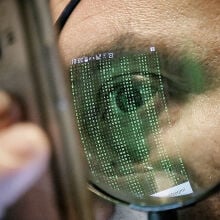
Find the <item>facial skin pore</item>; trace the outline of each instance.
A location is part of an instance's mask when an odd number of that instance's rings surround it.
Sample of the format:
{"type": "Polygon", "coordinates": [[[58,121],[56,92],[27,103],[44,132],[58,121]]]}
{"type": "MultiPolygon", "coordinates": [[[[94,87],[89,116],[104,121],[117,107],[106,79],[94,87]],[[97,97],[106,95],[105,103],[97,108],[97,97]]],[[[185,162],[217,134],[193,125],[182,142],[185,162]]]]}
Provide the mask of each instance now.
{"type": "MultiPolygon", "coordinates": [[[[195,177],[203,187],[219,182],[220,176],[220,114],[220,64],[220,2],[217,0],[211,0],[208,2],[204,0],[191,1],[169,0],[150,1],[143,0],[135,1],[115,0],[111,1],[103,0],[82,0],[76,9],[71,15],[62,32],[59,38],[59,44],[65,64],[68,68],[72,58],[81,57],[85,55],[93,55],[100,51],[123,50],[129,51],[131,50],[140,51],[150,45],[154,45],[163,52],[166,51],[171,57],[180,56],[180,54],[190,54],[204,68],[207,90],[202,94],[189,98],[184,104],[174,103],[170,109],[172,113],[172,128],[164,128],[162,135],[163,140],[168,149],[169,154],[172,155],[173,147],[171,140],[173,136],[177,136],[178,145],[182,146],[181,152],[186,164],[190,164],[190,168],[195,171],[195,177]],[[181,136],[179,132],[181,129],[181,136]]],[[[68,2],[52,0],[53,17],[56,18],[68,2]]],[[[215,210],[211,210],[213,215],[211,219],[215,219],[215,215],[219,217],[219,211],[215,210]]],[[[205,215],[202,211],[197,219],[202,219],[205,215]]],[[[161,115],[161,120],[163,120],[163,115],[161,115]]]]}

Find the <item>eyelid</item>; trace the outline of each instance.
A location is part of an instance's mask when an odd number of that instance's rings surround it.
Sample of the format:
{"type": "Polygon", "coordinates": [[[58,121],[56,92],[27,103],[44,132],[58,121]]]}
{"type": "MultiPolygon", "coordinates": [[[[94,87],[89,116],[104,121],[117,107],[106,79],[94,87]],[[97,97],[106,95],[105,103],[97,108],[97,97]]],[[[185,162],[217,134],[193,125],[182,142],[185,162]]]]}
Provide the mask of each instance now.
{"type": "MultiPolygon", "coordinates": [[[[134,73],[125,74],[121,74],[110,78],[106,80],[106,81],[101,84],[103,85],[101,85],[99,90],[100,90],[104,91],[105,90],[101,88],[111,88],[106,86],[108,83],[111,83],[112,85],[117,83],[121,83],[125,82],[126,77],[130,77],[132,78],[128,80],[130,80],[134,79],[133,83],[134,82],[135,84],[135,80],[138,84],[138,82],[142,82],[146,81],[145,75],[141,74],[143,73],[138,72],[134,72],[134,73]]],[[[149,77],[156,80],[156,77],[159,77],[153,73],[154,74],[151,73],[147,74],[149,77]]],[[[157,79],[158,81],[158,78],[157,79]]]]}

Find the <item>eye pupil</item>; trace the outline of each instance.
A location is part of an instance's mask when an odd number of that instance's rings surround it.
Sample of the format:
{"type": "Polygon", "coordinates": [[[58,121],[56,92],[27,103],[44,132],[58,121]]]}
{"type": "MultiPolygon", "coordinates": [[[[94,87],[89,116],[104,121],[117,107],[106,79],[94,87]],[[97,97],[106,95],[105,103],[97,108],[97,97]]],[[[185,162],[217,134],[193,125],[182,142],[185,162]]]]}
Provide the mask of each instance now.
{"type": "Polygon", "coordinates": [[[139,107],[143,105],[143,101],[141,92],[140,92],[139,88],[137,88],[133,87],[129,89],[127,88],[122,88],[117,91],[116,96],[116,102],[117,106],[121,111],[126,112],[133,111],[137,109],[139,107]]]}

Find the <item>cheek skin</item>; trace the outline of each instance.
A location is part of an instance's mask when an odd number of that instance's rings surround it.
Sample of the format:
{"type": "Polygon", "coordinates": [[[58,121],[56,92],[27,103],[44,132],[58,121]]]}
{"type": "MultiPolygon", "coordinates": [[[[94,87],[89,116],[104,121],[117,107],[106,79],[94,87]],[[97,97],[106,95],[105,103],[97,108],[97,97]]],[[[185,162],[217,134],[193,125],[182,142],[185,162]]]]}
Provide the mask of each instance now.
{"type": "MultiPolygon", "coordinates": [[[[220,135],[219,137],[220,129],[220,100],[218,96],[219,91],[216,91],[211,94],[198,96],[191,99],[193,100],[180,108],[177,118],[174,114],[175,121],[173,125],[164,129],[162,135],[162,139],[169,155],[175,157],[176,149],[173,140],[173,136],[176,140],[177,145],[180,149],[181,155],[184,161],[184,163],[192,178],[199,186],[204,187],[212,186],[214,184],[218,183],[220,176],[220,135]]],[[[171,121],[173,116],[171,114],[171,121]]]]}

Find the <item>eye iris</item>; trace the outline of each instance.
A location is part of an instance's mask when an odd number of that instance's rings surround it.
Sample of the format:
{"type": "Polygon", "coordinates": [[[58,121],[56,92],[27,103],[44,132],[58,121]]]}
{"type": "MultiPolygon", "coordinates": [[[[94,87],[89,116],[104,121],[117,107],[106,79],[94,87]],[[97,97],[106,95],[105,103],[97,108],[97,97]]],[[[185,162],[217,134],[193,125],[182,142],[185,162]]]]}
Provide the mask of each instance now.
{"type": "Polygon", "coordinates": [[[133,111],[137,109],[139,107],[143,105],[143,102],[142,95],[139,88],[137,88],[133,86],[132,88],[121,88],[116,91],[116,102],[117,106],[121,111],[126,112],[133,111]]]}

